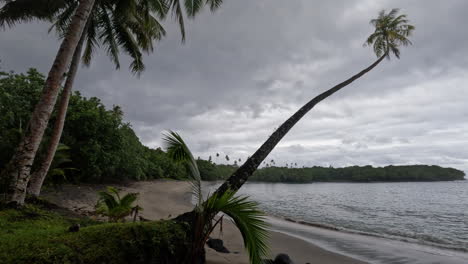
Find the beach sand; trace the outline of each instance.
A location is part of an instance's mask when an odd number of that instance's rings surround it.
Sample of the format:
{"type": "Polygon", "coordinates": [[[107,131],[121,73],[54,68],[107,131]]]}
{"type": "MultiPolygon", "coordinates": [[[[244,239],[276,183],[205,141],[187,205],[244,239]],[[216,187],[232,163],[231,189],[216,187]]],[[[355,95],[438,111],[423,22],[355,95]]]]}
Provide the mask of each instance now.
{"type": "MultiPolygon", "coordinates": [[[[140,193],[138,204],[144,209],[140,214],[145,218],[153,220],[164,219],[169,219],[192,209],[191,198],[189,191],[189,183],[181,181],[157,180],[155,181],[136,182],[126,186],[116,186],[124,192],[136,192],[140,193]]],[[[360,264],[364,262],[325,250],[310,243],[297,238],[276,232],[270,232],[270,257],[273,258],[279,253],[287,253],[296,264],[314,263],[321,264],[360,264]]],[[[104,189],[106,185],[65,185],[59,190],[46,190],[42,195],[47,199],[59,205],[81,213],[88,213],[94,211],[94,206],[97,200],[97,192],[104,189]]],[[[248,256],[244,248],[241,235],[231,222],[224,220],[223,233],[219,235],[219,229],[212,234],[212,238],[219,238],[223,239],[225,246],[231,253],[226,254],[217,252],[210,248],[206,247],[207,259],[207,264],[224,264],[228,263],[239,264],[248,264],[248,256]]]]}

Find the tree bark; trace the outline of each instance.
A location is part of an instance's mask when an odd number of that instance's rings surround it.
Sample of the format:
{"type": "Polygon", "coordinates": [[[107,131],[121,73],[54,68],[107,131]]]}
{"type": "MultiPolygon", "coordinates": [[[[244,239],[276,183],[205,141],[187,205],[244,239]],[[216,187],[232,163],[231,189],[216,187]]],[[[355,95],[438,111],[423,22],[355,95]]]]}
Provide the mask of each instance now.
{"type": "Polygon", "coordinates": [[[20,205],[24,204],[26,193],[26,189],[29,179],[30,171],[38,148],[56,102],[61,80],[72,59],[73,54],[78,44],[91,11],[94,4],[95,0],[81,0],[79,5],[73,17],[65,37],[62,42],[48,76],[39,101],[36,105],[24,135],[12,158],[7,166],[2,173],[2,178],[5,177],[10,183],[6,194],[5,195],[8,202],[15,203],[20,205]]]}
{"type": "Polygon", "coordinates": [[[242,186],[279,142],[300,119],[311,110],[314,106],[320,102],[364,75],[378,65],[387,55],[386,53],[368,67],[345,81],[335,86],[315,97],[307,103],[288,119],[268,138],[258,150],[221,185],[214,194],[221,195],[230,190],[235,192],[242,186]]]}
{"type": "Polygon", "coordinates": [[[57,112],[57,114],[49,144],[46,150],[46,154],[38,169],[31,174],[28,187],[27,188],[27,193],[35,197],[39,196],[44,181],[46,177],[60,141],[66,117],[70,97],[74,81],[80,62],[83,44],[86,37],[85,33],[90,23],[88,23],[84,30],[74,53],[68,72],[67,77],[61,96],[57,112]]]}

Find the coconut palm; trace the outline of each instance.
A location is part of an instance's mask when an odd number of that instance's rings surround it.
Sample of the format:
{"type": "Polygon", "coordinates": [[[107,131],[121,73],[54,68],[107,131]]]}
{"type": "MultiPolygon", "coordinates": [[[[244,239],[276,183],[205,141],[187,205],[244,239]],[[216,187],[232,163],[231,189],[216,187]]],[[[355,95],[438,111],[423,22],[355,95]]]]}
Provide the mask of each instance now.
{"type": "MultiPolygon", "coordinates": [[[[6,199],[10,202],[18,204],[23,204],[29,179],[30,169],[33,163],[38,148],[49,120],[55,104],[59,90],[61,81],[66,69],[70,64],[71,60],[94,5],[95,0],[81,0],[78,5],[71,19],[69,27],[65,33],[60,47],[57,53],[39,100],[32,114],[23,136],[12,158],[3,171],[1,176],[7,179],[10,183],[8,190],[6,199]]],[[[5,14],[3,9],[0,14],[5,14]]],[[[7,22],[9,26],[12,24],[7,22]]]]}
{"type": "Polygon", "coordinates": [[[112,187],[107,187],[107,191],[102,191],[98,193],[99,199],[96,205],[96,212],[101,215],[108,217],[110,222],[114,222],[125,221],[125,217],[129,216],[134,212],[143,210],[137,205],[135,206],[133,205],[137,199],[139,194],[137,193],[131,193],[125,194],[122,198],[119,193],[119,192],[116,188],[112,187]]]}
{"type": "Polygon", "coordinates": [[[267,241],[268,235],[267,228],[268,226],[264,220],[264,214],[258,208],[257,203],[248,200],[248,197],[235,196],[235,193],[229,191],[222,194],[212,196],[208,199],[204,201],[202,193],[200,173],[198,169],[197,164],[192,154],[180,135],[170,130],[169,133],[165,134],[163,139],[166,145],[167,152],[170,157],[177,162],[181,162],[189,168],[192,191],[197,200],[194,210],[193,236],[192,234],[193,241],[191,250],[187,257],[192,261],[200,259],[200,255],[203,255],[204,246],[212,231],[221,223],[223,216],[215,217],[220,213],[224,214],[230,217],[241,233],[244,241],[244,244],[249,254],[250,262],[254,264],[258,264],[262,263],[262,259],[267,253],[267,241]]]}
{"type": "MultiPolygon", "coordinates": [[[[167,12],[167,7],[163,6],[157,6],[151,9],[146,6],[138,6],[133,9],[126,12],[120,10],[122,7],[110,5],[103,1],[99,1],[93,10],[84,32],[76,49],[70,66],[57,110],[57,114],[49,143],[46,150],[46,154],[38,169],[31,174],[30,180],[27,191],[29,195],[39,196],[42,186],[60,140],[64,125],[70,96],[81,57],[86,66],[89,66],[92,57],[95,51],[95,46],[99,45],[105,47],[109,56],[114,63],[116,68],[120,68],[119,55],[119,48],[123,48],[126,53],[131,57],[133,61],[130,66],[132,72],[138,74],[144,70],[144,66],[142,58],[142,51],[150,52],[153,51],[153,40],[159,40],[165,35],[165,31],[157,19],[164,19],[167,12]],[[86,45],[83,56],[82,53],[82,48],[85,41],[86,45]],[[151,13],[157,14],[156,18],[151,13]]],[[[68,9],[56,16],[54,26],[60,35],[67,30],[70,12],[75,6],[70,4],[68,9]]],[[[139,2],[136,4],[141,5],[146,2],[139,2]]]]}
{"type": "MultiPolygon", "coordinates": [[[[131,66],[133,72],[138,73],[144,69],[140,47],[145,51],[153,51],[152,42],[153,38],[140,29],[154,33],[153,37],[159,39],[164,33],[162,26],[150,15],[155,12],[160,18],[164,17],[171,7],[179,22],[182,34],[182,40],[185,40],[185,33],[182,10],[179,0],[122,0],[116,1],[98,0],[93,10],[94,0],[79,1],[75,0],[58,0],[54,1],[42,0],[26,0],[16,1],[0,0],[6,3],[0,11],[0,26],[11,26],[18,22],[36,19],[51,19],[56,18],[55,26],[64,37],[64,43],[68,43],[67,36],[73,33],[75,37],[71,42],[73,46],[65,45],[67,53],[63,53],[63,58],[57,61],[62,63],[53,66],[49,75],[53,77],[47,82],[43,92],[43,96],[37,105],[27,130],[17,150],[6,169],[2,173],[2,177],[8,178],[11,183],[6,199],[19,204],[23,204],[29,179],[30,170],[58,95],[60,81],[65,72],[65,68],[68,67],[72,54],[76,53],[76,58],[70,68],[66,84],[59,108],[59,115],[55,124],[51,142],[46,157],[35,175],[35,179],[31,188],[31,194],[38,195],[48,169],[55,153],[63,128],[70,91],[75,77],[82,46],[81,40],[84,30],[88,36],[83,58],[88,65],[99,38],[107,47],[108,54],[118,69],[120,65],[118,59],[118,50],[120,45],[133,59],[131,66]],[[71,17],[82,22],[80,28],[71,27],[75,21],[71,17]],[[101,33],[97,32],[96,27],[104,29],[101,33]],[[87,13],[83,13],[80,9],[87,10],[87,13]]],[[[218,8],[222,2],[221,0],[194,0],[185,2],[188,16],[192,19],[198,13],[203,5],[208,5],[212,11],[218,8]]]]}
{"type": "Polygon", "coordinates": [[[400,56],[399,46],[407,46],[413,43],[408,38],[416,27],[410,25],[406,15],[398,15],[399,9],[393,9],[388,13],[381,11],[376,19],[372,19],[370,22],[375,28],[374,32],[370,35],[365,44],[367,46],[372,46],[374,51],[378,58],[375,62],[360,72],[317,96],[308,102],[282,124],[244,164],[238,169],[219,187],[215,193],[217,195],[221,195],[229,191],[237,191],[247,180],[280,141],[298,121],[316,105],[320,102],[361,77],[373,69],[385,58],[390,59],[392,54],[398,59],[400,56]]]}
{"type": "MultiPolygon", "coordinates": [[[[99,1],[91,10],[80,38],[74,52],[61,100],[55,125],[45,159],[34,174],[33,180],[29,186],[31,194],[38,195],[55,153],[62,131],[71,90],[79,63],[83,41],[87,41],[83,59],[85,63],[89,64],[95,45],[100,41],[107,46],[108,52],[118,68],[118,45],[123,46],[133,60],[131,65],[134,72],[141,72],[144,68],[141,58],[140,48],[148,51],[152,49],[151,42],[152,38],[159,39],[164,34],[164,30],[151,15],[142,15],[136,11],[142,12],[146,9],[136,6],[132,9],[109,4],[104,1],[99,1]],[[139,18],[140,23],[136,23],[139,18]],[[121,10],[127,8],[129,10],[121,10]]],[[[55,20],[54,26],[61,36],[65,36],[70,28],[72,19],[80,4],[76,1],[58,1],[50,10],[47,16],[44,10],[38,13],[36,5],[22,6],[27,2],[35,2],[30,0],[7,2],[0,14],[0,23],[11,26],[18,22],[29,20],[33,18],[55,20]],[[18,8],[17,5],[23,8],[18,8]]],[[[13,191],[13,195],[17,197],[15,202],[22,203],[25,195],[24,188],[28,180],[28,174],[20,174],[22,179],[20,188],[13,191]]],[[[29,159],[28,164],[33,162],[36,149],[29,159]]],[[[58,93],[58,88],[53,91],[58,93]]]]}

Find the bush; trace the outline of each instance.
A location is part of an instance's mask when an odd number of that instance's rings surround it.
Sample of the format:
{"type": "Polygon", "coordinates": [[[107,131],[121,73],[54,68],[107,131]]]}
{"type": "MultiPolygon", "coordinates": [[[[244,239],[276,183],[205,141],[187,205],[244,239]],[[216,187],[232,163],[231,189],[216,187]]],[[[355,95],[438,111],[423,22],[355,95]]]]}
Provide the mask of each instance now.
{"type": "Polygon", "coordinates": [[[0,258],[3,263],[31,263],[44,264],[67,263],[71,264],[78,263],[100,264],[105,263],[181,263],[187,246],[187,226],[173,221],[166,221],[135,223],[120,223],[106,224],[93,222],[85,219],[68,219],[58,215],[29,206],[20,210],[9,209],[0,211],[0,258]],[[79,222],[83,225],[79,232],[72,233],[67,231],[70,225],[79,222]]]}

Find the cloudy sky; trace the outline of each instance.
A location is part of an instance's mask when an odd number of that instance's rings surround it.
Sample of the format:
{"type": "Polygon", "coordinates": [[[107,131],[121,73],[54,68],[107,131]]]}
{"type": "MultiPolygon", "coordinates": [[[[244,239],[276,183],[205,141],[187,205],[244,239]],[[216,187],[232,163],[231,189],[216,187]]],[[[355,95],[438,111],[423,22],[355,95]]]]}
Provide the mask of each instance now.
{"type": "MultiPolygon", "coordinates": [[[[371,49],[361,46],[372,30],[368,22],[382,9],[400,8],[417,28],[412,39],[414,46],[402,49],[402,58],[382,62],[376,69],[316,107],[291,130],[269,157],[279,165],[296,161],[299,166],[328,166],[410,164],[434,164],[458,168],[468,172],[468,36],[463,29],[467,23],[468,0],[430,1],[408,1],[344,0],[340,1],[280,0],[226,0],[216,13],[205,12],[187,24],[187,42],[182,46],[176,25],[171,20],[164,22],[168,35],[157,46],[155,53],[144,58],[147,68],[140,78],[131,75],[125,66],[116,72],[102,50],[95,58],[91,68],[81,68],[75,88],[87,96],[98,96],[107,106],[120,105],[143,143],[152,147],[161,146],[161,131],[168,129],[178,130],[189,143],[196,155],[205,158],[216,153],[244,160],[289,116],[312,97],[371,64],[376,58],[371,49]]],[[[47,73],[59,45],[54,34],[47,34],[48,24],[34,23],[22,25],[0,32],[0,56],[2,69],[21,72],[32,66],[47,73]]]]}

